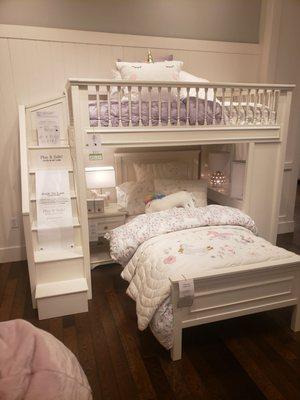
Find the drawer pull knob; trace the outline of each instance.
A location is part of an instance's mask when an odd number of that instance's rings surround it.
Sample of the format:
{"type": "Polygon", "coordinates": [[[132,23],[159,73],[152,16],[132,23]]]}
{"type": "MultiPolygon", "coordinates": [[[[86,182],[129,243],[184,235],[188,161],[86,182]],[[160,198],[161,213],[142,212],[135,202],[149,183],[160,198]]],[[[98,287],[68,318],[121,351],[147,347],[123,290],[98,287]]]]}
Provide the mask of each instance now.
{"type": "Polygon", "coordinates": [[[105,226],[104,229],[107,230],[108,228],[108,226],[105,226]]]}

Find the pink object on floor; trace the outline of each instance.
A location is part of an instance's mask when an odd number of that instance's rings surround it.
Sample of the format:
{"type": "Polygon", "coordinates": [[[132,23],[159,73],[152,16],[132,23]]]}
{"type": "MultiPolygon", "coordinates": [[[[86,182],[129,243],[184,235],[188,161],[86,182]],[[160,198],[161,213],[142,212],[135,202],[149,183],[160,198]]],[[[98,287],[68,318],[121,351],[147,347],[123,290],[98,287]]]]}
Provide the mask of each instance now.
{"type": "Polygon", "coordinates": [[[0,323],[0,399],[3,400],[45,400],[56,399],[91,400],[92,396],[90,387],[86,377],[81,367],[74,354],[52,335],[42,330],[35,327],[26,321],[20,319],[0,323]]]}

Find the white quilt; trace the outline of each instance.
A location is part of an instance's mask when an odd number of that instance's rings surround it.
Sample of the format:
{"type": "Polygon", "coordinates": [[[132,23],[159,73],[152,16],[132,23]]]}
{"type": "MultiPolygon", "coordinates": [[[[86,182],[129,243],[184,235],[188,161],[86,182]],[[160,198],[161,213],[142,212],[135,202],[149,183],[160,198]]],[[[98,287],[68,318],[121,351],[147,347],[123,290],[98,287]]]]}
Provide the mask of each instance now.
{"type": "Polygon", "coordinates": [[[283,258],[290,257],[292,253],[272,245],[263,239],[255,236],[256,228],[251,218],[236,209],[212,205],[192,210],[175,209],[138,217],[129,223],[113,230],[110,236],[112,253],[114,259],[125,262],[129,260],[122,273],[122,277],[130,283],[126,293],[136,301],[136,307],[139,329],[143,330],[147,327],[158,308],[170,294],[170,279],[174,274],[190,272],[195,274],[220,268],[225,268],[283,258]]]}

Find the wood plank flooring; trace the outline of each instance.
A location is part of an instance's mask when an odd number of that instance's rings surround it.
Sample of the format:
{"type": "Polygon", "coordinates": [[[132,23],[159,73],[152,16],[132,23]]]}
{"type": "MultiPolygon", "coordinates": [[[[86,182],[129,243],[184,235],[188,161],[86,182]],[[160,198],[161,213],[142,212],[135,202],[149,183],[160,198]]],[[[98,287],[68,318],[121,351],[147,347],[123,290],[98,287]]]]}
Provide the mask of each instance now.
{"type": "MultiPolygon", "coordinates": [[[[0,264],[0,321],[18,318],[23,318],[51,333],[63,342],[78,358],[87,376],[93,391],[94,399],[172,399],[185,400],[192,399],[215,400],[219,399],[234,400],[258,400],[262,399],[277,400],[289,399],[294,400],[300,399],[300,335],[290,331],[290,308],[210,324],[185,330],[183,334],[183,357],[181,361],[171,362],[169,354],[156,341],[150,331],[138,332],[136,322],[135,305],[125,293],[127,284],[120,279],[120,267],[115,265],[98,268],[92,271],[93,299],[90,303],[88,313],[42,321],[38,321],[36,311],[32,309],[26,262],[0,264]]],[[[296,210],[296,229],[293,235],[280,235],[277,244],[300,254],[300,191],[298,187],[296,210]]]]}

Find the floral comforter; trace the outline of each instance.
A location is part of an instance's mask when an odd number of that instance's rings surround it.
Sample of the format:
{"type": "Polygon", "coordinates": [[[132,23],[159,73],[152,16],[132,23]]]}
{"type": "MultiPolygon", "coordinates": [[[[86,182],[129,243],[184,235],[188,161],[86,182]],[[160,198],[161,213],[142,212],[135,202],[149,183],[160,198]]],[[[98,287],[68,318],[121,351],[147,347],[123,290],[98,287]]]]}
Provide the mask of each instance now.
{"type": "Polygon", "coordinates": [[[237,209],[215,205],[192,209],[182,209],[176,208],[161,212],[139,216],[127,224],[117,228],[110,233],[111,245],[111,253],[114,259],[126,266],[122,272],[122,277],[129,282],[127,294],[136,301],[136,307],[139,329],[144,330],[151,322],[151,327],[159,341],[167,348],[172,347],[171,331],[172,323],[172,311],[169,299],[171,286],[170,279],[174,274],[190,272],[194,275],[221,268],[226,268],[277,259],[290,257],[292,253],[272,245],[265,240],[256,236],[256,228],[252,219],[237,209]]]}

